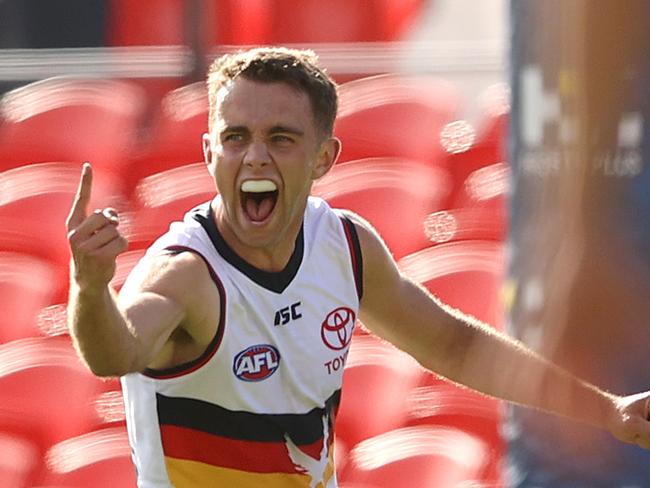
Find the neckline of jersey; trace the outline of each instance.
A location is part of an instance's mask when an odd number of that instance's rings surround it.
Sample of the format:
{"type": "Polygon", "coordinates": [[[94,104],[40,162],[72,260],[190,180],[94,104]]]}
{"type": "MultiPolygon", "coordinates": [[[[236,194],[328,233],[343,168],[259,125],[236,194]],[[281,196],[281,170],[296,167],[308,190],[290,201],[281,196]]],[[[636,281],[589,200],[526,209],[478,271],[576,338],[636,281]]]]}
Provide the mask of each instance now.
{"type": "Polygon", "coordinates": [[[298,272],[304,256],[304,221],[301,226],[295,242],[294,250],[286,266],[281,271],[273,272],[262,270],[249,263],[237,254],[226,242],[216,224],[211,202],[204,207],[200,207],[192,217],[199,222],[208,235],[216,250],[221,257],[261,287],[276,293],[282,293],[294,279],[298,272]]]}

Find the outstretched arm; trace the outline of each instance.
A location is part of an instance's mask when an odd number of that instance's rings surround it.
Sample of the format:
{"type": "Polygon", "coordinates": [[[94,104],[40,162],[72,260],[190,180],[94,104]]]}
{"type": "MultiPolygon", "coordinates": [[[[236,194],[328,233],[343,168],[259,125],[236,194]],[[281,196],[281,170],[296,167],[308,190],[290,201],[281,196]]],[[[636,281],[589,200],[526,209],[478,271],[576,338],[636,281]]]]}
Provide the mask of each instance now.
{"type": "Polygon", "coordinates": [[[357,216],[351,216],[357,227],[364,263],[364,296],[361,304],[360,319],[371,331],[409,353],[425,367],[455,382],[492,396],[574,419],[608,430],[621,440],[650,448],[650,424],[647,420],[650,397],[647,393],[628,397],[620,397],[601,390],[551,363],[514,339],[442,303],[399,271],[392,257],[380,238],[367,222],[357,216]]]}

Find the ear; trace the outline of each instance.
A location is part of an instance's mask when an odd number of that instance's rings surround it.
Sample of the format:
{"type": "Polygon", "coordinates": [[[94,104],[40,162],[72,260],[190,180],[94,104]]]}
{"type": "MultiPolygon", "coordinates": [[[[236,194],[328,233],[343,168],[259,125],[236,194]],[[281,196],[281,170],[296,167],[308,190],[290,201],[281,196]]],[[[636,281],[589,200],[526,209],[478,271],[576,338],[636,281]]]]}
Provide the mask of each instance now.
{"type": "Polygon", "coordinates": [[[211,165],[213,164],[212,158],[213,154],[210,135],[209,133],[204,133],[202,137],[202,143],[204,159],[209,169],[211,170],[213,169],[211,165]]]}
{"type": "Polygon", "coordinates": [[[322,143],[319,150],[316,163],[312,171],[312,179],[315,180],[320,178],[326,174],[329,171],[336,161],[341,151],[341,141],[335,137],[331,137],[322,143]]]}

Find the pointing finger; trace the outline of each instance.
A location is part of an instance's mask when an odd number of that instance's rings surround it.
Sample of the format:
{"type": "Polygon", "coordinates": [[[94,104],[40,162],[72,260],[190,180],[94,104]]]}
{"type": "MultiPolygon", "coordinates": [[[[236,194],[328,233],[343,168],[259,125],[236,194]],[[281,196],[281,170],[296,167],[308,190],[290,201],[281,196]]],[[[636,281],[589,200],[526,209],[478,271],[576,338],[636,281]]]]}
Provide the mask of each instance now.
{"type": "Polygon", "coordinates": [[[76,228],[87,217],[87,208],[91,197],[92,177],[92,168],[90,164],[86,162],[83,166],[80,180],[76,195],[69,215],[67,221],[68,229],[76,228]]]}

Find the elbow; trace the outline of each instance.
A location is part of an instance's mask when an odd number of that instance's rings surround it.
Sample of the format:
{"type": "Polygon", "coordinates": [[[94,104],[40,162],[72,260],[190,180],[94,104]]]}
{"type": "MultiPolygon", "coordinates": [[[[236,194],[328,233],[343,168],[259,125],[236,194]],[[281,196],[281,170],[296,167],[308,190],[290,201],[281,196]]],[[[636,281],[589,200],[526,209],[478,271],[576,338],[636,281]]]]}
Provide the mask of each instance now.
{"type": "Polygon", "coordinates": [[[95,363],[87,362],[87,366],[92,374],[97,377],[102,378],[118,378],[132,372],[128,368],[123,365],[117,365],[99,364],[95,363]]]}
{"type": "Polygon", "coordinates": [[[89,358],[85,357],[84,361],[87,367],[94,376],[101,378],[118,378],[126,375],[130,373],[136,372],[132,364],[122,361],[103,361],[98,358],[89,358]]]}

